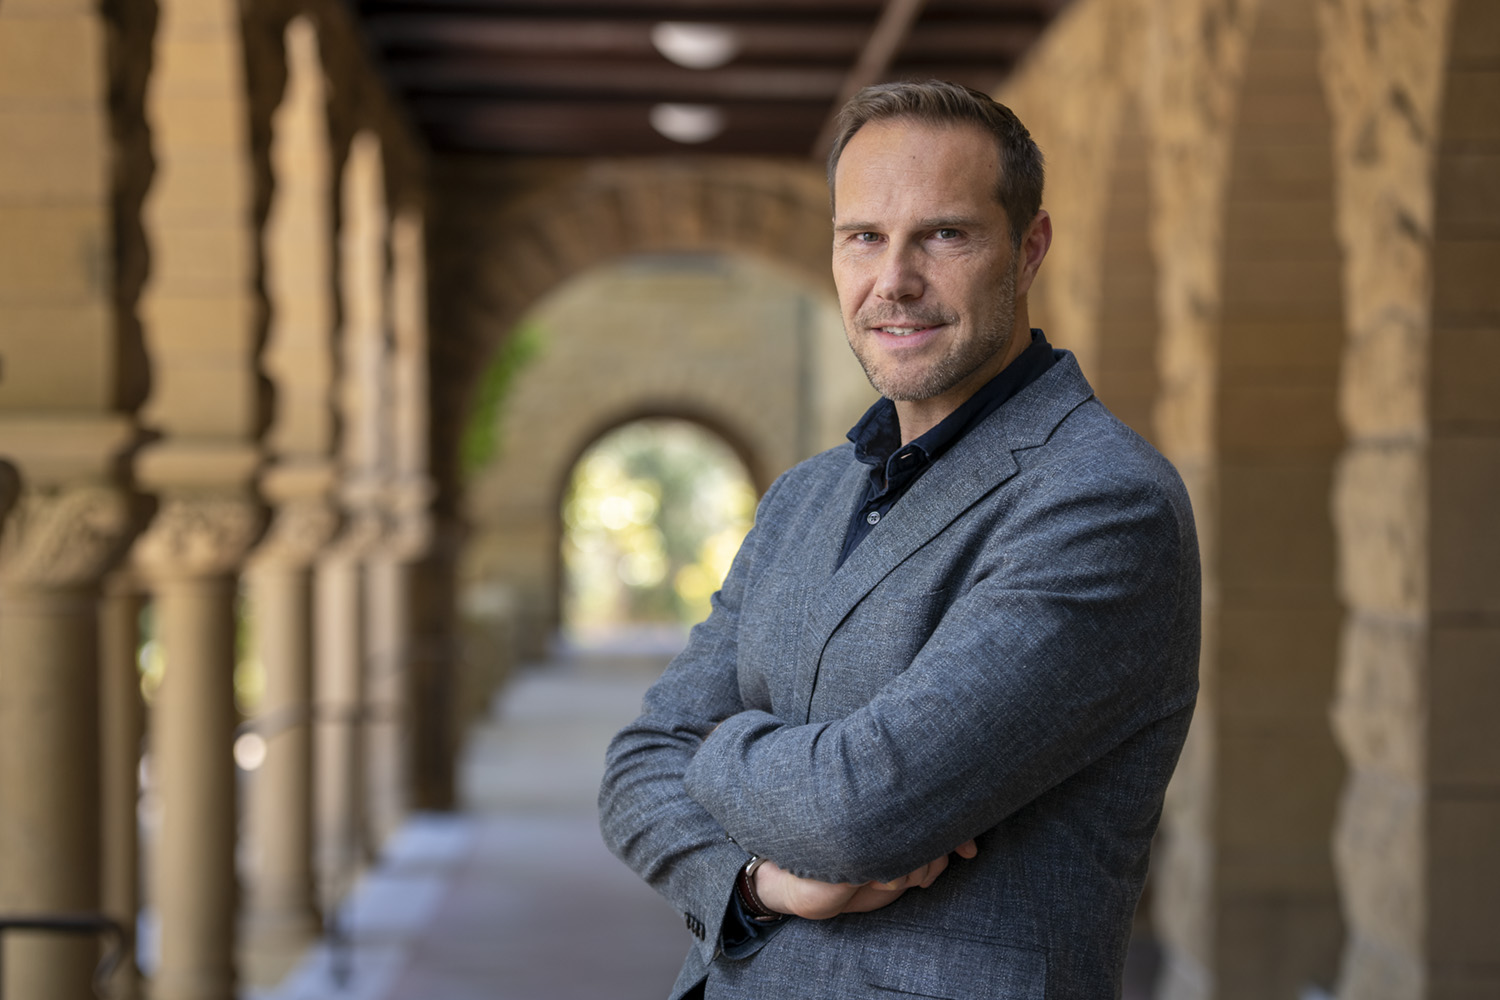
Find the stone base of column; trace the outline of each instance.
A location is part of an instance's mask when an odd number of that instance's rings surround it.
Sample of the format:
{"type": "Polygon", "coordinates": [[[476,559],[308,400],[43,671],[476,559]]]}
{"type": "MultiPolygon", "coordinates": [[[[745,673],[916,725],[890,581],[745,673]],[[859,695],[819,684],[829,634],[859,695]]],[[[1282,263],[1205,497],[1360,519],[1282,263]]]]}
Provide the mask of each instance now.
{"type": "Polygon", "coordinates": [[[308,948],[321,936],[322,926],[313,913],[282,910],[252,910],[241,913],[237,956],[241,982],[249,987],[270,988],[281,982],[299,962],[308,948]]]}

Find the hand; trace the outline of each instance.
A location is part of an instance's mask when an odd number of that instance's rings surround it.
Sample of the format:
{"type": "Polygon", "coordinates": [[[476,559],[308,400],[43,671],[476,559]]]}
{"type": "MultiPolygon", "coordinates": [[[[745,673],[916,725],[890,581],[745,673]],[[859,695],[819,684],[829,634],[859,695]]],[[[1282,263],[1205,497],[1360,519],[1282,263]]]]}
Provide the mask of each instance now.
{"type": "MultiPolygon", "coordinates": [[[[756,870],[755,891],[769,909],[810,919],[826,919],[844,913],[868,912],[890,905],[910,888],[928,888],[948,866],[950,856],[946,854],[891,882],[847,883],[829,883],[798,877],[782,869],[769,859],[756,870]]],[[[967,859],[977,856],[977,845],[971,840],[959,846],[954,852],[967,859]]]]}

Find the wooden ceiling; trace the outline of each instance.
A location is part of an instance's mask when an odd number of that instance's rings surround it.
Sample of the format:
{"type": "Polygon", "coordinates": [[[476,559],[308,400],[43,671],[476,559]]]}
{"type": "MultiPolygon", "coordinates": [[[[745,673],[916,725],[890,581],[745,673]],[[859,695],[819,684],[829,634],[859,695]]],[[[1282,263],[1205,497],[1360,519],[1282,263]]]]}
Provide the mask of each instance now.
{"type": "Polygon", "coordinates": [[[822,156],[832,114],[859,85],[886,80],[938,77],[992,92],[1068,0],[684,0],[351,0],[387,80],[404,99],[416,123],[436,150],[529,155],[657,155],[688,151],[726,154],[822,156]],[[688,25],[676,32],[725,43],[733,55],[720,65],[697,69],[673,62],[657,46],[666,25],[688,25]],[[671,140],[652,125],[654,115],[663,127],[703,125],[711,137],[690,143],[671,140]]]}

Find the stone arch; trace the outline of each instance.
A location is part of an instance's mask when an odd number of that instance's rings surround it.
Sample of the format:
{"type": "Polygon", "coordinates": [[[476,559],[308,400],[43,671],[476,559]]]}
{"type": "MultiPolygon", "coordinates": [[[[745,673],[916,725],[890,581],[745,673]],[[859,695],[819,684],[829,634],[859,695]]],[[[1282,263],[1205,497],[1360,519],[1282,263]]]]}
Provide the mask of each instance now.
{"type": "Polygon", "coordinates": [[[478,587],[501,585],[514,602],[523,650],[538,653],[557,622],[558,501],[578,454],[606,428],[648,414],[682,416],[712,430],[742,455],[756,485],[764,489],[776,474],[817,449],[837,442],[873,397],[845,346],[834,300],[753,259],[721,254],[646,254],[594,268],[541,302],[530,320],[542,329],[537,357],[516,381],[505,405],[500,453],[471,483],[465,518],[475,528],[464,575],[478,587]],[[812,377],[820,350],[841,351],[843,368],[812,377]],[[861,392],[840,394],[823,389],[853,382],[861,392]]]}
{"type": "Polygon", "coordinates": [[[820,172],[812,166],[722,161],[677,161],[605,161],[552,170],[546,179],[454,177],[448,185],[462,218],[437,210],[431,244],[440,255],[433,271],[453,284],[434,289],[434,320],[445,334],[433,357],[432,460],[441,511],[455,510],[461,488],[456,446],[468,416],[477,371],[529,307],[571,277],[636,253],[724,252],[765,260],[815,287],[832,289],[828,255],[830,232],[826,186],[820,172]],[[461,313],[452,304],[468,303],[461,313]]]}
{"type": "Polygon", "coordinates": [[[1090,378],[1099,396],[1117,416],[1146,438],[1154,441],[1152,411],[1158,389],[1157,358],[1158,311],[1157,306],[1157,271],[1150,241],[1149,136],[1136,101],[1123,102],[1108,183],[1102,231],[1099,300],[1094,368],[1090,378]]]}
{"type": "Polygon", "coordinates": [[[745,468],[747,475],[758,494],[763,494],[776,476],[768,467],[764,457],[725,414],[696,406],[648,404],[603,415],[591,430],[581,436],[578,443],[556,467],[562,473],[554,478],[553,497],[559,504],[565,495],[572,471],[589,448],[615,430],[640,421],[659,419],[678,420],[696,425],[720,440],[732,451],[745,468]]]}
{"type": "MultiPolygon", "coordinates": [[[[774,477],[768,473],[756,451],[730,420],[704,409],[666,406],[646,406],[637,409],[606,415],[567,457],[553,491],[553,510],[560,512],[578,464],[589,449],[613,432],[637,422],[658,419],[668,419],[689,423],[726,445],[740,462],[757,494],[763,494],[774,477]]],[[[562,593],[565,571],[562,561],[562,531],[560,525],[554,546],[551,582],[556,620],[550,623],[553,628],[562,624],[562,593]]]]}

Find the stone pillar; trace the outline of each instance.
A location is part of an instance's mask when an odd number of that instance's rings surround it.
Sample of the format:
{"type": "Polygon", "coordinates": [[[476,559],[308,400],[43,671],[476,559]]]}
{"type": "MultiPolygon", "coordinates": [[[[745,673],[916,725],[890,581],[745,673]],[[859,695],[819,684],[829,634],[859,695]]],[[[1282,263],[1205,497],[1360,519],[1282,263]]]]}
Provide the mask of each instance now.
{"type": "Polygon", "coordinates": [[[1451,0],[1391,8],[1372,18],[1369,4],[1341,0],[1323,5],[1326,85],[1336,125],[1340,229],[1350,310],[1339,403],[1348,441],[1340,459],[1334,494],[1341,591],[1346,607],[1333,726],[1349,766],[1334,843],[1339,889],[1349,931],[1337,986],[1342,1000],[1463,1000],[1500,995],[1500,964],[1495,960],[1500,913],[1500,743],[1495,736],[1495,706],[1500,703],[1500,536],[1492,527],[1500,473],[1500,403],[1493,377],[1500,306],[1494,263],[1500,256],[1500,126],[1494,113],[1500,43],[1496,6],[1485,0],[1451,0]]]}
{"type": "Polygon", "coordinates": [[[364,741],[366,630],[363,559],[378,535],[378,524],[368,515],[354,519],[344,533],[324,554],[316,566],[314,600],[316,627],[314,694],[315,735],[316,864],[323,907],[335,906],[371,853],[363,835],[366,800],[364,741]]]}
{"type": "Polygon", "coordinates": [[[383,449],[391,478],[381,498],[390,529],[384,545],[369,563],[367,580],[370,656],[368,756],[370,783],[369,836],[378,847],[400,823],[410,803],[412,784],[412,689],[410,665],[412,630],[412,563],[423,555],[430,542],[428,510],[432,493],[427,474],[427,346],[425,272],[422,216],[409,208],[396,215],[391,231],[390,315],[392,336],[387,386],[391,402],[384,412],[383,431],[390,443],[383,449]]]}
{"type": "MultiPolygon", "coordinates": [[[[127,537],[131,520],[128,503],[121,492],[103,486],[26,492],[20,498],[0,537],[0,803],[0,911],[27,915],[99,910],[100,902],[99,648],[98,622],[100,578],[127,537]]],[[[34,934],[8,937],[3,987],[6,996],[86,1000],[99,946],[94,939],[34,934]]]]}
{"type": "MultiPolygon", "coordinates": [[[[138,825],[139,771],[145,726],[137,656],[140,639],[139,618],[144,602],[136,580],[124,573],[112,575],[106,582],[100,629],[101,707],[100,729],[102,796],[102,911],[133,932],[141,902],[138,825]]],[[[140,979],[132,949],[112,980],[112,1000],[135,1000],[140,994],[140,979]]]]}
{"type": "Polygon", "coordinates": [[[444,810],[455,807],[455,760],[458,743],[456,701],[460,655],[457,606],[458,552],[464,540],[464,527],[455,519],[440,519],[434,527],[433,543],[424,557],[412,566],[412,632],[409,664],[410,676],[412,740],[412,804],[417,809],[444,810]]]}
{"type": "Polygon", "coordinates": [[[365,593],[368,610],[368,633],[367,724],[364,730],[368,805],[365,838],[376,851],[399,824],[407,807],[407,796],[410,785],[407,734],[407,662],[410,626],[409,566],[396,554],[382,553],[368,563],[365,578],[365,593]]]}
{"type": "Polygon", "coordinates": [[[183,494],[166,498],[150,529],[137,545],[136,556],[152,584],[166,669],[151,719],[151,759],[163,813],[153,872],[152,898],[160,921],[160,958],[152,983],[153,1000],[233,1000],[235,992],[234,946],[237,886],[235,860],[237,824],[236,775],[232,753],[236,719],[233,684],[236,629],[236,570],[261,531],[261,509],[242,493],[183,494]]]}
{"type": "Polygon", "coordinates": [[[248,780],[245,828],[249,843],[250,875],[242,928],[243,973],[246,983],[270,986],[280,981],[320,931],[312,866],[313,836],[312,797],[312,680],[313,620],[312,561],[337,527],[331,507],[317,499],[306,499],[282,505],[264,542],[255,550],[247,576],[266,688],[255,732],[265,741],[265,760],[248,780]]]}

